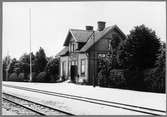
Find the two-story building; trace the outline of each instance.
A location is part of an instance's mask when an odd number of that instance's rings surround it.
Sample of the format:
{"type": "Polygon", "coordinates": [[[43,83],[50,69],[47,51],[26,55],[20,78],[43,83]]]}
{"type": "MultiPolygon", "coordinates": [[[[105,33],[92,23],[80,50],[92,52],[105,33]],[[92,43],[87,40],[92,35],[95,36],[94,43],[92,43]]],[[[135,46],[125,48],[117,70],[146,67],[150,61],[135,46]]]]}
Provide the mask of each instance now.
{"type": "Polygon", "coordinates": [[[86,26],[86,30],[75,29],[71,29],[69,30],[64,42],[64,49],[59,52],[56,56],[60,57],[60,76],[66,78],[64,79],[69,79],[74,82],[83,82],[85,81],[91,84],[96,80],[97,74],[97,61],[99,57],[104,57],[108,54],[114,54],[114,52],[119,46],[122,41],[126,38],[125,34],[121,31],[117,25],[116,25],[105,27],[105,22],[101,21],[100,21],[96,24],[98,24],[98,29],[94,30],[92,26],[86,26]]]}

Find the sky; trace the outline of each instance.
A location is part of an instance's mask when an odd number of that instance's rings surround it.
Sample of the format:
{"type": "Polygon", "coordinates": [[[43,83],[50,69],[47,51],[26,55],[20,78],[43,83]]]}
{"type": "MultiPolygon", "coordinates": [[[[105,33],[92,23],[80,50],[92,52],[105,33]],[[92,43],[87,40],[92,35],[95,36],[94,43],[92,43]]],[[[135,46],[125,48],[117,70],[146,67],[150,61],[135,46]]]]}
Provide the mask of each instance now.
{"type": "Polygon", "coordinates": [[[92,25],[96,31],[97,29],[97,21],[106,21],[106,27],[116,24],[126,35],[136,26],[139,25],[144,24],[155,31],[157,35],[161,40],[166,42],[166,7],[165,2],[133,2],[127,1],[125,2],[121,1],[117,2],[111,1],[94,1],[90,2],[3,2],[3,26],[2,53],[2,57],[9,55],[13,58],[19,59],[24,53],[30,53],[30,37],[31,39],[31,49],[34,54],[38,51],[40,47],[44,48],[47,57],[54,56],[63,48],[63,43],[67,35],[69,29],[85,29],[85,25],[92,25]],[[31,16],[30,13],[30,8],[31,10],[31,16]]]}

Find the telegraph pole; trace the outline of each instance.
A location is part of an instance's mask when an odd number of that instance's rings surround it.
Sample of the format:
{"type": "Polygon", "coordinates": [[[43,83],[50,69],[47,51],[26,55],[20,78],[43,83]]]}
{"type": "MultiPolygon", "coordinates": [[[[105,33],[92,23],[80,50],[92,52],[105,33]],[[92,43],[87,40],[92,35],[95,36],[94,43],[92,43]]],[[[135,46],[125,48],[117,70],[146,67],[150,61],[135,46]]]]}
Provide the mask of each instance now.
{"type": "Polygon", "coordinates": [[[93,31],[93,37],[94,49],[94,58],[93,56],[94,64],[94,70],[93,83],[93,87],[97,86],[96,85],[95,83],[96,83],[95,79],[96,81],[95,74],[96,74],[95,71],[96,67],[95,69],[95,31],[93,31]]]}
{"type": "Polygon", "coordinates": [[[6,73],[6,81],[8,81],[8,72],[10,64],[9,51],[7,49],[7,60],[6,73]]]}
{"type": "Polygon", "coordinates": [[[29,80],[31,83],[32,79],[32,63],[31,58],[32,60],[31,53],[31,8],[29,8],[29,39],[30,53],[30,78],[29,80]]]}

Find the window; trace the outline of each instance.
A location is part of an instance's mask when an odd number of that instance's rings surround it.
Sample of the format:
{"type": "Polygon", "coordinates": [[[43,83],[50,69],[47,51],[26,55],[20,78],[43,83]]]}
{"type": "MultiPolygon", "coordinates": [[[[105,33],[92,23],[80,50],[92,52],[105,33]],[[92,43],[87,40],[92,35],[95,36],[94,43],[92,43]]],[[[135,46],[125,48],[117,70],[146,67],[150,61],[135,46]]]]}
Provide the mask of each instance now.
{"type": "Polygon", "coordinates": [[[73,43],[71,43],[70,46],[70,51],[73,52],[74,52],[75,48],[75,44],[73,43]]]}
{"type": "Polygon", "coordinates": [[[76,60],[72,60],[74,61],[71,61],[71,65],[77,65],[77,64],[76,60]]]}
{"type": "Polygon", "coordinates": [[[85,66],[86,64],[85,59],[82,59],[81,62],[81,76],[85,76],[85,66]]]}
{"type": "Polygon", "coordinates": [[[103,53],[99,53],[98,56],[98,58],[105,58],[106,56],[107,55],[103,53]]]}
{"type": "Polygon", "coordinates": [[[74,52],[75,48],[75,44],[73,42],[72,47],[72,52],[74,52]]]}
{"type": "Polygon", "coordinates": [[[64,76],[66,72],[66,62],[64,60],[62,63],[62,75],[64,76]]]}
{"type": "Polygon", "coordinates": [[[72,75],[70,74],[71,72],[71,62],[69,62],[69,67],[68,65],[69,69],[69,75],[72,75]]]}
{"type": "Polygon", "coordinates": [[[111,40],[109,40],[108,47],[109,50],[111,50],[111,40]]]}

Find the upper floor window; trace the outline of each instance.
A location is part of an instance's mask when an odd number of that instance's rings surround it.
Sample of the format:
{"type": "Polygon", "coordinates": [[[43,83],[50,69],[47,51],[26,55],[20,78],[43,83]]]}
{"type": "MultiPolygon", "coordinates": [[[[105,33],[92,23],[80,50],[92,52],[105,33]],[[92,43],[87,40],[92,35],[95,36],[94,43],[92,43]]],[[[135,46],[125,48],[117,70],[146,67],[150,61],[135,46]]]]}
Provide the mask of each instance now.
{"type": "Polygon", "coordinates": [[[105,58],[106,56],[106,54],[104,53],[99,53],[98,56],[98,58],[105,58]]]}
{"type": "Polygon", "coordinates": [[[112,47],[113,49],[114,47],[114,49],[118,47],[121,41],[120,37],[118,35],[114,34],[112,35],[112,39],[110,43],[112,47]]]}
{"type": "Polygon", "coordinates": [[[108,47],[109,50],[111,50],[111,40],[109,40],[108,47]]]}
{"type": "Polygon", "coordinates": [[[70,46],[70,52],[74,52],[76,48],[75,43],[71,43],[70,46]]]}

